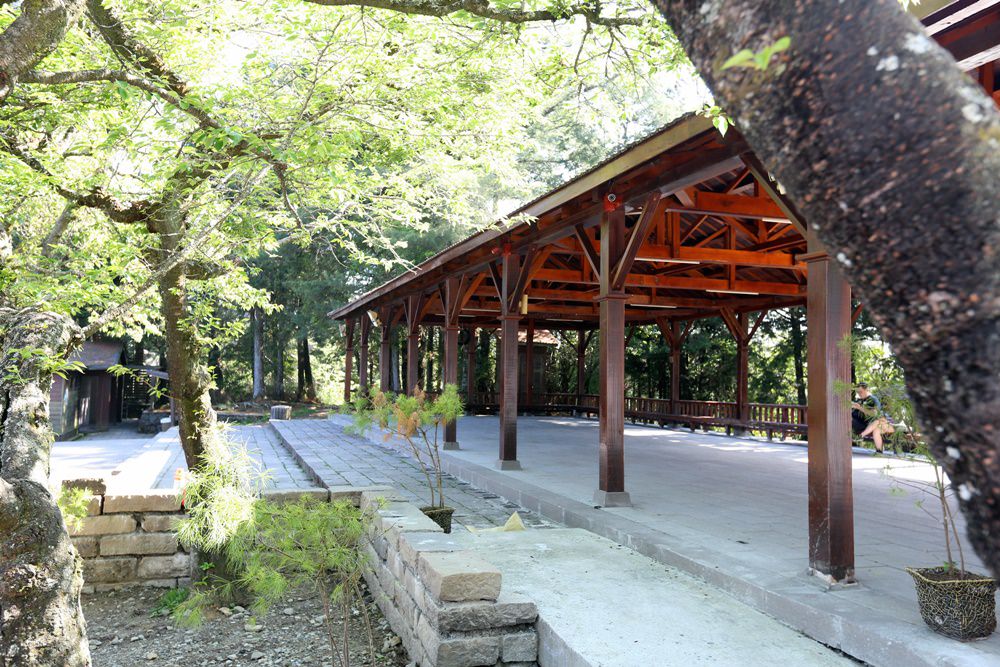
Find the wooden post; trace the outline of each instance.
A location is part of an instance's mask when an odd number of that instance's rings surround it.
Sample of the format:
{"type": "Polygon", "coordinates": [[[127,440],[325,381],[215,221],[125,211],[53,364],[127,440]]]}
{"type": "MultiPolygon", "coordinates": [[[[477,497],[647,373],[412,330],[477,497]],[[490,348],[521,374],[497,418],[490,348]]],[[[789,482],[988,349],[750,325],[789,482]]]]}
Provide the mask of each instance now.
{"type": "Polygon", "coordinates": [[[678,414],[680,397],[681,363],[682,348],[683,342],[681,338],[681,330],[679,321],[673,321],[670,325],[673,338],[671,342],[671,379],[670,410],[672,414],[678,414]]]}
{"type": "MultiPolygon", "coordinates": [[[[849,405],[837,386],[847,387],[850,379],[850,352],[841,343],[851,330],[851,290],[837,266],[822,252],[812,252],[804,258],[808,263],[807,312],[808,334],[808,470],[809,560],[813,570],[836,581],[849,582],[854,580],[854,543],[851,429],[849,405]]],[[[810,251],[815,249],[810,238],[810,251]]]]}
{"type": "Polygon", "coordinates": [[[360,337],[359,370],[359,389],[363,395],[368,395],[369,391],[368,374],[369,360],[368,356],[369,350],[369,337],[372,323],[369,315],[366,313],[361,316],[360,337]]]}
{"type": "MultiPolygon", "coordinates": [[[[461,306],[461,300],[464,284],[460,279],[452,277],[446,280],[442,296],[445,319],[443,342],[443,356],[442,391],[448,385],[456,385],[457,390],[458,378],[458,336],[459,330],[458,323],[461,306]]],[[[445,426],[443,446],[444,450],[456,450],[460,448],[457,439],[457,422],[453,422],[445,426]]]]}
{"type": "Polygon", "coordinates": [[[500,361],[500,448],[497,468],[504,470],[514,470],[522,468],[517,459],[517,412],[518,390],[518,328],[520,316],[517,303],[511,304],[511,297],[516,296],[516,285],[520,268],[520,256],[507,251],[502,260],[501,294],[500,341],[501,348],[500,361]]]}
{"type": "Polygon", "coordinates": [[[525,406],[526,410],[530,409],[534,405],[533,396],[534,360],[534,339],[535,327],[534,320],[529,318],[527,325],[526,337],[525,360],[525,406]]]}
{"type": "Polygon", "coordinates": [[[348,320],[345,324],[345,361],[344,400],[345,406],[351,402],[351,398],[354,346],[353,348],[354,330],[354,320],[348,320]]]}
{"type": "Polygon", "coordinates": [[[577,390],[578,404],[582,401],[582,397],[585,392],[584,381],[585,383],[585,359],[587,344],[589,341],[583,329],[578,330],[577,351],[577,390]]]}
{"type": "Polygon", "coordinates": [[[468,327],[468,342],[466,352],[466,403],[471,404],[475,401],[476,389],[476,356],[477,352],[476,337],[476,327],[468,327]]]}
{"type": "Polygon", "coordinates": [[[407,381],[406,392],[412,395],[415,390],[419,385],[419,341],[420,336],[419,327],[417,327],[417,331],[409,333],[407,337],[407,381]]]}
{"type": "Polygon", "coordinates": [[[748,317],[746,313],[740,313],[737,318],[740,334],[737,340],[737,366],[736,389],[737,418],[740,423],[736,430],[736,434],[744,434],[748,431],[746,426],[749,420],[749,390],[748,386],[749,380],[749,350],[748,317]]]}
{"type": "Polygon", "coordinates": [[[391,325],[389,321],[388,313],[384,313],[382,319],[380,330],[380,347],[379,360],[380,382],[380,391],[387,392],[391,390],[391,351],[390,347],[391,339],[391,325]]]}
{"type": "Polygon", "coordinates": [[[613,280],[624,250],[625,220],[625,209],[620,205],[613,210],[605,212],[601,220],[599,322],[600,326],[599,467],[599,487],[594,496],[595,506],[628,506],[632,503],[624,485],[624,409],[625,309],[626,295],[623,289],[614,287],[613,280]]]}

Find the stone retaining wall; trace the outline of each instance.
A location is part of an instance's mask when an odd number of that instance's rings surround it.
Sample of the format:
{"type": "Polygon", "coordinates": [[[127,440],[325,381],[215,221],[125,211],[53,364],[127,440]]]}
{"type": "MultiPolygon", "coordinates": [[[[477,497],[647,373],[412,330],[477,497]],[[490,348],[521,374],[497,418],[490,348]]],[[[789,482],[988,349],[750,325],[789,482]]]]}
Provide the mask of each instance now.
{"type": "Polygon", "coordinates": [[[469,667],[492,666],[518,667],[537,664],[538,639],[535,627],[537,612],[536,605],[525,597],[501,592],[502,577],[498,569],[465,549],[412,504],[395,499],[379,501],[388,495],[383,491],[366,491],[361,498],[362,507],[375,515],[367,550],[371,567],[366,579],[377,603],[396,634],[400,636],[412,660],[423,667],[469,667]]]}
{"type": "Polygon", "coordinates": [[[83,559],[84,591],[106,590],[139,583],[163,587],[176,587],[190,582],[192,563],[192,557],[181,548],[176,537],[176,523],[183,514],[177,492],[173,490],[156,490],[125,495],[109,494],[96,494],[91,496],[88,514],[79,526],[69,526],[73,544],[83,559]]]}

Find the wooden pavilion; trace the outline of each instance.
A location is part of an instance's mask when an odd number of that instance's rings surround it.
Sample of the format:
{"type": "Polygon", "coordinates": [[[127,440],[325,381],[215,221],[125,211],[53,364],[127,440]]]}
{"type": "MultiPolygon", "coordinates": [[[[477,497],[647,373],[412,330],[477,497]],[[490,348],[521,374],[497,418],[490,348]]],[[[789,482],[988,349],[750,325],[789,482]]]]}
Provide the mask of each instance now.
{"type": "MultiPolygon", "coordinates": [[[[600,416],[599,481],[594,503],[604,506],[630,505],[624,472],[624,424],[626,417],[769,431],[808,430],[809,561],[813,570],[840,582],[854,579],[854,541],[850,423],[848,403],[834,388],[850,381],[850,354],[841,346],[861,308],[852,310],[850,286],[796,209],[735,129],[721,136],[704,117],[686,116],[515,211],[505,223],[478,233],[329,314],[344,322],[347,342],[345,397],[351,397],[355,329],[359,329],[358,376],[361,391],[368,391],[369,339],[374,327],[379,337],[380,389],[389,389],[391,331],[398,325],[407,329],[407,387],[418,384],[420,326],[438,326],[444,330],[444,381],[458,383],[460,329],[492,328],[498,331],[500,368],[498,468],[517,471],[517,415],[520,410],[579,410],[595,412],[600,416]],[[767,310],[807,305],[808,337],[808,407],[753,404],[748,399],[748,346],[767,310]],[[600,394],[549,394],[518,385],[518,331],[531,338],[536,328],[579,331],[578,378],[582,378],[585,346],[594,330],[600,333],[600,394]],[[730,403],[681,401],[679,389],[681,347],[694,319],[719,316],[737,343],[737,399],[730,403]],[[626,326],[656,324],[671,350],[672,383],[670,399],[625,397],[626,326]]],[[[993,63],[1000,53],[1000,0],[959,0],[922,18],[926,27],[992,95],[994,91],[993,63]]],[[[465,399],[478,408],[494,402],[470,386],[465,399]]],[[[444,439],[457,448],[457,427],[452,424],[444,439]]],[[[466,377],[475,358],[469,344],[466,377]]],[[[534,376],[529,352],[526,377],[534,376]]]]}

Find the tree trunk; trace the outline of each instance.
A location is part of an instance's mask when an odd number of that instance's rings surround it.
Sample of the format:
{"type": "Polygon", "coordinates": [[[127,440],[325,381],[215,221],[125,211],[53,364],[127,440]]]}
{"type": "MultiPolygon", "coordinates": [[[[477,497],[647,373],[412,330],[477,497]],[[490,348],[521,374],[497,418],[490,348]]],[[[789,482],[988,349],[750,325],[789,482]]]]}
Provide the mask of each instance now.
{"type": "Polygon", "coordinates": [[[303,350],[304,377],[305,381],[305,397],[308,402],[316,402],[317,398],[314,378],[311,363],[311,353],[308,341],[308,336],[304,336],[302,340],[303,350]]]}
{"type": "Polygon", "coordinates": [[[64,358],[80,331],[64,316],[27,310],[0,309],[0,368],[6,369],[0,376],[0,664],[22,667],[89,666],[91,662],[80,598],[82,583],[81,562],[72,544],[59,509],[48,487],[52,434],[48,419],[50,376],[37,356],[23,358],[18,350],[37,349],[50,358],[64,358]],[[10,378],[7,369],[16,369],[16,378],[10,378]]]}
{"type": "Polygon", "coordinates": [[[298,381],[297,396],[297,401],[315,402],[316,398],[316,394],[311,365],[311,358],[307,336],[303,336],[297,339],[297,377],[298,381]]]}
{"type": "Polygon", "coordinates": [[[285,357],[286,341],[280,338],[276,338],[275,345],[274,374],[274,398],[278,400],[284,400],[285,396],[285,389],[284,385],[285,381],[285,357]]]}
{"type": "MultiPolygon", "coordinates": [[[[179,421],[179,431],[186,462],[190,469],[199,468],[207,439],[212,437],[217,423],[209,392],[212,385],[211,373],[204,361],[204,351],[194,324],[191,320],[187,301],[185,264],[181,262],[159,277],[157,288],[160,296],[170,389],[179,421]]],[[[180,230],[162,222],[159,234],[161,249],[167,255],[177,251],[183,235],[180,230]]]]}
{"type": "Polygon", "coordinates": [[[1000,113],[978,85],[958,69],[952,59],[895,0],[655,0],[708,85],[762,162],[774,175],[832,257],[836,259],[904,366],[911,395],[935,456],[941,462],[957,490],[973,546],[995,575],[1000,574],[1000,273],[995,269],[1000,246],[1000,184],[995,175],[1000,172],[1000,113]],[[774,57],[765,71],[745,67],[721,68],[723,61],[743,49],[759,52],[787,35],[791,49],[774,57]]]}
{"type": "Polygon", "coordinates": [[[252,334],[252,369],[253,373],[252,398],[255,402],[264,398],[264,374],[263,351],[263,316],[259,307],[255,307],[251,309],[250,315],[252,334]]]}

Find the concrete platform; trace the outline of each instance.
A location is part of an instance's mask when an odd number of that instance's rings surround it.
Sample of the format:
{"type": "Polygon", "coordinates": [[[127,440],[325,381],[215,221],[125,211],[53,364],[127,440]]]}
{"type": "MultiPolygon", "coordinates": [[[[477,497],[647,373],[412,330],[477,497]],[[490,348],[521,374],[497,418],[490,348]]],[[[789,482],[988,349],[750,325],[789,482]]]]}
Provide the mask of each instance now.
{"type": "MultiPolygon", "coordinates": [[[[929,479],[929,465],[855,454],[854,473],[857,585],[830,589],[823,581],[807,575],[807,450],[803,446],[639,426],[626,426],[626,484],[633,506],[596,509],[592,501],[598,478],[598,421],[555,417],[521,417],[518,422],[520,471],[497,471],[494,466],[498,447],[498,419],[491,416],[462,417],[457,428],[461,450],[441,454],[447,472],[564,525],[582,528],[629,547],[650,558],[706,580],[740,600],[823,643],[870,664],[907,667],[911,665],[983,667],[1000,664],[1000,634],[968,645],[936,635],[920,620],[913,583],[903,567],[939,564],[944,557],[939,525],[916,505],[917,496],[893,494],[890,476],[929,479]],[[888,477],[883,470],[888,462],[894,468],[888,477]]],[[[965,550],[968,568],[985,570],[966,542],[965,550]]]]}
{"type": "Polygon", "coordinates": [[[717,667],[759,665],[807,665],[821,667],[857,664],[740,602],[705,582],[581,529],[530,530],[519,532],[470,534],[459,532],[453,535],[455,542],[478,553],[502,570],[504,591],[523,594],[536,603],[539,611],[539,663],[547,667],[610,667],[711,665],[717,667]]]}

